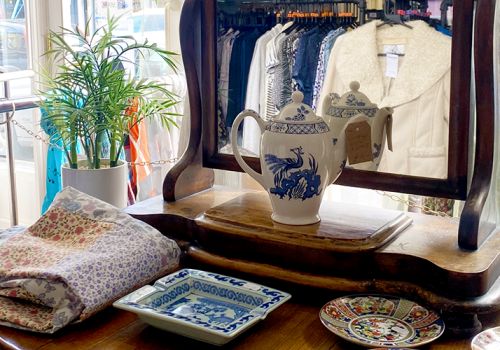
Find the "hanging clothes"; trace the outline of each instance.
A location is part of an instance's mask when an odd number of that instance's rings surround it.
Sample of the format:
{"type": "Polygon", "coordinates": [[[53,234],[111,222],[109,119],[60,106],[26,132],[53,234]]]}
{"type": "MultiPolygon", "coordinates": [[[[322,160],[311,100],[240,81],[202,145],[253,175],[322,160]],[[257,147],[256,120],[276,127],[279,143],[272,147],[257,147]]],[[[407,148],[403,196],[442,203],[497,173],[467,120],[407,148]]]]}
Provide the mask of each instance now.
{"type": "MultiPolygon", "coordinates": [[[[265,112],[264,108],[265,102],[265,86],[266,72],[265,68],[266,52],[266,44],[281,32],[282,24],[278,24],[261,36],[256,42],[249,71],[249,76],[246,93],[245,104],[245,109],[251,109],[257,112],[262,116],[265,112]]],[[[260,137],[255,136],[260,134],[260,128],[255,120],[248,118],[243,122],[243,138],[242,143],[244,148],[256,154],[259,152],[260,144],[260,137]]]]}
{"type": "Polygon", "coordinates": [[[245,107],[245,101],[250,67],[255,45],[258,38],[260,37],[261,33],[258,29],[243,33],[234,40],[229,68],[229,82],[228,95],[229,95],[226,119],[226,127],[231,127],[235,118],[245,107]]]}
{"type": "MultiPolygon", "coordinates": [[[[227,94],[220,93],[222,90],[221,82],[220,78],[221,74],[222,57],[222,53],[225,47],[224,43],[227,36],[233,32],[232,27],[226,32],[221,32],[219,37],[217,39],[217,136],[219,149],[223,147],[229,140],[228,134],[226,128],[226,123],[222,114],[222,100],[225,99],[227,94]]],[[[227,61],[227,58],[224,59],[227,61]]]]}
{"type": "Polygon", "coordinates": [[[314,28],[304,33],[300,40],[296,56],[296,60],[293,69],[292,76],[298,84],[298,90],[302,92],[304,95],[303,103],[312,106],[313,91],[315,80],[315,75],[317,68],[319,54],[321,43],[325,35],[322,32],[319,27],[314,27],[314,28]]]}
{"type": "Polygon", "coordinates": [[[451,39],[435,30],[423,21],[407,22],[413,29],[398,25],[377,27],[382,21],[373,21],[339,37],[336,42],[330,56],[325,80],[320,99],[320,107],[329,93],[343,93],[348,90],[351,81],[360,81],[361,91],[380,107],[390,106],[394,108],[393,121],[393,153],[385,150],[378,171],[402,174],[439,178],[447,178],[447,158],[451,60],[451,39]],[[377,55],[384,52],[384,45],[400,44],[404,46],[404,56],[398,58],[399,66],[396,78],[386,76],[386,57],[377,55]]]}
{"type": "Polygon", "coordinates": [[[232,52],[233,50],[233,45],[240,32],[230,30],[225,36],[221,42],[222,47],[221,56],[221,61],[219,74],[218,87],[218,94],[220,97],[221,113],[221,117],[225,124],[227,112],[229,96],[229,72],[232,52]]]}
{"type": "Polygon", "coordinates": [[[288,29],[294,22],[288,22],[282,26],[277,34],[266,44],[265,55],[265,79],[264,90],[260,92],[261,96],[260,98],[261,102],[261,109],[263,109],[261,116],[267,120],[270,120],[276,116],[278,112],[276,106],[274,97],[276,92],[275,87],[279,65],[279,47],[282,40],[284,39],[285,35],[284,31],[288,29]]]}
{"type": "Polygon", "coordinates": [[[276,97],[275,102],[278,109],[280,111],[283,107],[291,102],[291,96],[294,90],[293,91],[292,71],[298,47],[297,43],[300,41],[300,37],[304,34],[305,30],[296,28],[288,35],[286,35],[282,41],[278,51],[279,59],[280,62],[277,68],[275,83],[273,90],[276,97]]]}
{"type": "Polygon", "coordinates": [[[331,30],[323,40],[321,44],[319,56],[319,61],[317,67],[314,86],[313,91],[313,100],[312,107],[316,112],[326,72],[329,57],[332,49],[335,42],[338,37],[347,31],[342,27],[337,29],[331,30]]]}
{"type": "Polygon", "coordinates": [[[43,215],[48,209],[52,203],[57,193],[61,191],[62,187],[62,180],[61,171],[64,160],[64,153],[62,149],[63,145],[62,141],[59,136],[55,127],[47,116],[46,110],[41,109],[42,116],[41,119],[41,126],[44,131],[50,138],[50,144],[47,151],[46,170],[46,193],[43,201],[41,213],[43,215]]]}
{"type": "MultiPolygon", "coordinates": [[[[184,118],[184,103],[179,103],[169,108],[169,112],[177,114],[179,116],[171,116],[176,122],[179,127],[173,127],[167,128],[159,118],[148,118],[142,121],[146,130],[147,138],[147,151],[151,162],[163,160],[169,160],[177,157],[179,150],[179,144],[185,140],[181,140],[181,132],[180,128],[184,118]]],[[[137,182],[137,190],[136,201],[142,201],[157,195],[161,195],[163,180],[174,163],[160,164],[151,164],[148,176],[137,182]]],[[[187,90],[185,79],[183,75],[168,75],[162,79],[171,92],[177,96],[181,101],[185,99],[187,90]]]]}
{"type": "Polygon", "coordinates": [[[248,80],[245,102],[245,109],[251,109],[262,115],[264,113],[265,95],[264,97],[266,73],[265,67],[266,61],[266,49],[267,43],[280,33],[283,24],[278,24],[265,33],[256,41],[249,71],[249,76],[253,78],[248,80]]]}

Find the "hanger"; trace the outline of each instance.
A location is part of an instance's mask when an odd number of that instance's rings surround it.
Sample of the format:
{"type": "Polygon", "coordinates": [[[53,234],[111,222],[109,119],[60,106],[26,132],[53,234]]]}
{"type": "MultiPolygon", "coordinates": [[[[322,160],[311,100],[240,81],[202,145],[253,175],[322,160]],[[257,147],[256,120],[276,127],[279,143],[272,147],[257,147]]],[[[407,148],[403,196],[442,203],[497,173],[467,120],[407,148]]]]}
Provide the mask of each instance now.
{"type": "Polygon", "coordinates": [[[413,29],[413,27],[405,23],[401,16],[392,14],[384,13],[383,17],[382,18],[382,23],[377,25],[377,29],[378,28],[387,24],[388,25],[401,25],[409,29],[413,29]]]}
{"type": "Polygon", "coordinates": [[[378,55],[376,56],[383,57],[384,57],[388,55],[388,54],[395,55],[401,57],[405,56],[405,54],[403,53],[397,52],[396,50],[392,50],[394,51],[383,53],[378,53],[378,55]]]}
{"type": "Polygon", "coordinates": [[[453,1],[451,0],[443,0],[441,3],[440,7],[441,15],[441,25],[444,27],[448,27],[448,21],[447,16],[448,8],[453,6],[453,1]]]}

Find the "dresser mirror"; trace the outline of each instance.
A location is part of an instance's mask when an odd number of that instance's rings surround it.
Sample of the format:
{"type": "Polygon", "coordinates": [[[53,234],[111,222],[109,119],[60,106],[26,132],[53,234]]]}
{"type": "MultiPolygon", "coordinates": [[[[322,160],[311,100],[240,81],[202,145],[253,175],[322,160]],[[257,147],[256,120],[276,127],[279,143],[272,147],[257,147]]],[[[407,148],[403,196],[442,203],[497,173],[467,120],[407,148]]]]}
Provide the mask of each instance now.
{"type": "MultiPolygon", "coordinates": [[[[348,165],[337,182],[343,185],[459,199],[465,199],[466,193],[470,104],[470,72],[473,1],[459,1],[451,8],[445,21],[429,19],[424,11],[406,10],[407,22],[395,23],[397,16],[365,8],[366,1],[275,1],[209,0],[202,3],[202,46],[201,89],[203,132],[203,163],[204,167],[241,171],[234,158],[229,137],[233,119],[244,109],[254,109],[265,119],[272,119],[290,99],[292,91],[299,89],[305,94],[304,102],[312,106],[317,115],[339,117],[330,113],[334,92],[340,96],[348,92],[352,81],[360,82],[359,90],[378,106],[395,108],[392,118],[392,152],[377,144],[382,154],[378,166],[348,165]],[[453,17],[453,35],[449,23],[453,17]]],[[[260,131],[252,119],[247,118],[238,132],[238,143],[247,163],[256,171],[260,171],[259,151],[260,131]]],[[[391,12],[401,11],[392,7],[391,12]]]]}

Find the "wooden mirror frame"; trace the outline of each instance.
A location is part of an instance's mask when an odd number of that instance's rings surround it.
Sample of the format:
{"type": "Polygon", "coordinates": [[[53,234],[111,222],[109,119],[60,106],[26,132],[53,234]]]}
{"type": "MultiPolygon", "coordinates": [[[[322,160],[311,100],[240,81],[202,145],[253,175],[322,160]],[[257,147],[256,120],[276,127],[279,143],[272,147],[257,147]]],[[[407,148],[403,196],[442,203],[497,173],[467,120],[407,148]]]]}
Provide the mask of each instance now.
{"type": "MultiPolygon", "coordinates": [[[[382,173],[346,170],[338,184],[458,199],[465,199],[458,232],[458,244],[462,249],[475,250],[496,230],[497,224],[491,211],[495,198],[489,195],[492,182],[492,168],[500,165],[500,159],[494,159],[495,142],[500,142],[495,135],[495,127],[493,44],[496,0],[463,0],[455,4],[454,11],[455,32],[452,43],[452,68],[449,146],[457,152],[449,154],[448,178],[444,180],[382,173]],[[471,59],[473,51],[477,62],[481,62],[475,69],[475,114],[471,114],[471,59]],[[467,175],[468,171],[469,149],[473,150],[474,166],[469,186],[467,175]],[[469,136],[470,120],[475,121],[475,139],[473,143],[469,136]],[[473,21],[476,41],[472,42],[473,21]],[[476,17],[472,16],[476,1],[476,17]]],[[[180,23],[180,39],[188,89],[190,116],[190,133],[188,146],[180,160],[166,175],[163,185],[163,197],[165,201],[172,202],[212,187],[214,182],[213,168],[241,171],[233,156],[218,153],[217,146],[216,115],[215,4],[215,0],[185,0],[180,23]]],[[[260,167],[257,158],[246,159],[257,171],[260,167]]]]}
{"type": "MultiPolygon", "coordinates": [[[[470,99],[472,43],[473,0],[456,1],[453,8],[454,27],[452,40],[450,114],[448,156],[448,175],[446,179],[429,178],[387,173],[345,169],[336,184],[382,190],[465,200],[467,191],[468,151],[470,108],[470,99]]],[[[242,171],[233,155],[219,153],[217,146],[217,95],[216,28],[217,8],[215,0],[207,0],[202,3],[202,22],[203,29],[201,42],[203,55],[201,63],[201,93],[203,130],[202,135],[203,167],[237,171],[242,171]]],[[[252,157],[244,157],[246,161],[255,171],[260,172],[260,159],[252,157]]]]}

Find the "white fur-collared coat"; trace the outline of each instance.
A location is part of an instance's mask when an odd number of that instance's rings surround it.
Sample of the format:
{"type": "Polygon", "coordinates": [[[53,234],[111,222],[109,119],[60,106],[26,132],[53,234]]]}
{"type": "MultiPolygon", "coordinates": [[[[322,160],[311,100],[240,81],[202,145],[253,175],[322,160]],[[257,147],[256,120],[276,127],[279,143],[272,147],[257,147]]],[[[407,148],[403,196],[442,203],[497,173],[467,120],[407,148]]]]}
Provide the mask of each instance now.
{"type": "Polygon", "coordinates": [[[438,32],[423,21],[407,22],[413,29],[398,25],[385,25],[378,27],[381,21],[372,21],[338,38],[330,55],[327,71],[320,99],[320,107],[328,94],[334,92],[341,95],[348,91],[350,81],[360,81],[360,91],[366,94],[372,102],[381,107],[393,107],[393,152],[385,150],[378,170],[384,172],[439,178],[447,178],[449,109],[451,54],[451,38],[438,32]],[[398,73],[396,78],[386,78],[386,56],[378,56],[391,45],[403,45],[404,55],[398,58],[398,73]]]}

